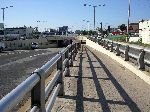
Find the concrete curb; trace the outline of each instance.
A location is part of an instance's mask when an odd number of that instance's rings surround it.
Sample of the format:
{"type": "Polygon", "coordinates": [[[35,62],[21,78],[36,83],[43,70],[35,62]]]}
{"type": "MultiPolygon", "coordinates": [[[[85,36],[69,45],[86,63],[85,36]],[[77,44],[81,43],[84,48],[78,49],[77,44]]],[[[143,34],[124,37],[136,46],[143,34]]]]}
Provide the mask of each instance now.
{"type": "Polygon", "coordinates": [[[115,55],[115,54],[109,51],[108,51],[104,48],[96,43],[91,41],[92,40],[86,39],[86,45],[104,54],[110,57],[114,60],[116,61],[131,71],[136,75],[142,79],[143,80],[150,85],[150,76],[146,75],[143,71],[141,71],[137,68],[127,62],[123,60],[124,59],[120,57],[115,55]]]}

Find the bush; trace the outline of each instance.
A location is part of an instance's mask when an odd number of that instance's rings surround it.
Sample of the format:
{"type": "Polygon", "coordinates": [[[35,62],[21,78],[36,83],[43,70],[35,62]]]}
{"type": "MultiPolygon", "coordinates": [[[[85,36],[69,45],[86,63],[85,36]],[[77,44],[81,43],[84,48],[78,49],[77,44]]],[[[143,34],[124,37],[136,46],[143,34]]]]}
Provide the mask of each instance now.
{"type": "Polygon", "coordinates": [[[129,36],[126,34],[121,35],[111,36],[111,40],[116,41],[122,42],[126,42],[126,38],[129,36]]]}

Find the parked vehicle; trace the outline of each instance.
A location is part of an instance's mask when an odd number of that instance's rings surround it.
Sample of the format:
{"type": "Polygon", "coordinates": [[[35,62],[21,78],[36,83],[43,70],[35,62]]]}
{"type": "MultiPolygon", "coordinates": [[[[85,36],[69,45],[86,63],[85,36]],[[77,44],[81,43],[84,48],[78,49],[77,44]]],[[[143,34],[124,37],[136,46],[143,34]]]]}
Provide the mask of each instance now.
{"type": "Polygon", "coordinates": [[[38,43],[34,42],[31,43],[31,48],[33,49],[37,49],[38,47],[38,43]]]}
{"type": "Polygon", "coordinates": [[[2,42],[0,42],[0,51],[1,53],[4,49],[5,48],[5,44],[2,42]]]}

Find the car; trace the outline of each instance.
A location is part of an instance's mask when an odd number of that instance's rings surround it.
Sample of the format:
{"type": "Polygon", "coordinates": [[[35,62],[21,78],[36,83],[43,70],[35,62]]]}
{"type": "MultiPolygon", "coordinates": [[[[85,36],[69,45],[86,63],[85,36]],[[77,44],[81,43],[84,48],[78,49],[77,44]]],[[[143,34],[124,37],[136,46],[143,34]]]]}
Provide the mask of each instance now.
{"type": "Polygon", "coordinates": [[[38,47],[38,43],[34,42],[31,43],[31,48],[33,49],[37,49],[38,47]]]}

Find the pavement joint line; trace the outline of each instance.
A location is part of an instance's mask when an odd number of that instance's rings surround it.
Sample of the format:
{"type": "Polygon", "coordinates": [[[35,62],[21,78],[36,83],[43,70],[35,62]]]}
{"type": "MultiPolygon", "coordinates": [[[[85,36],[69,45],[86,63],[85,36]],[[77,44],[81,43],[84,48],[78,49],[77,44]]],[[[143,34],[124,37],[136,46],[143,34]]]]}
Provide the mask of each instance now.
{"type": "Polygon", "coordinates": [[[104,48],[102,46],[98,45],[99,44],[91,41],[92,40],[86,39],[86,45],[104,54],[108,56],[112,59],[116,61],[125,67],[129,70],[131,71],[136,75],[143,80],[148,84],[150,85],[150,76],[149,76],[145,73],[140,70],[132,65],[128,62],[124,61],[121,57],[116,56],[115,54],[110,52],[111,51],[108,51],[104,48]]]}

